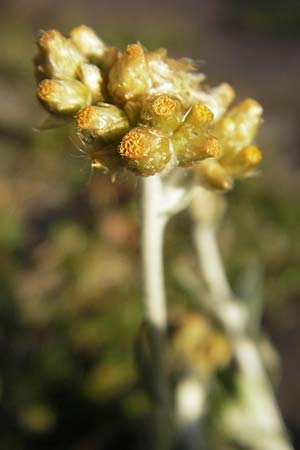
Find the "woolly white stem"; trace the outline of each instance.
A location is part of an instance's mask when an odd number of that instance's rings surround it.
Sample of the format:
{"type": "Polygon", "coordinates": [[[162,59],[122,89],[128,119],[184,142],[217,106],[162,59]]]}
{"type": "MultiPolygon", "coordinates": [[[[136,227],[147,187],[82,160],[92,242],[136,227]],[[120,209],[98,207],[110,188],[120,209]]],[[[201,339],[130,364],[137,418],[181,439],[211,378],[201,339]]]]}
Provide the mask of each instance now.
{"type": "Polygon", "coordinates": [[[165,293],[163,275],[163,234],[165,222],[161,213],[160,209],[162,193],[162,182],[159,175],[142,178],[140,182],[141,192],[140,202],[141,216],[141,240],[142,262],[143,284],[143,298],[145,318],[152,325],[162,331],[166,329],[167,319],[165,293]]]}
{"type": "Polygon", "coordinates": [[[234,300],[223,266],[216,239],[216,229],[212,223],[198,220],[194,216],[194,240],[201,272],[212,300],[210,310],[216,317],[222,321],[228,335],[232,337],[233,348],[239,365],[240,371],[244,378],[250,386],[260,385],[262,389],[261,395],[256,396],[254,391],[250,396],[252,412],[259,411],[259,417],[256,418],[267,434],[264,442],[257,440],[257,436],[250,436],[248,442],[254,449],[261,450],[273,449],[280,450],[291,450],[292,446],[285,434],[285,427],[269,380],[262,363],[259,353],[255,344],[247,335],[241,307],[238,302],[234,300]],[[265,425],[262,425],[261,417],[265,417],[265,425]]]}
{"type": "Polygon", "coordinates": [[[209,221],[195,220],[193,226],[193,236],[198,260],[198,264],[205,284],[210,295],[208,307],[218,318],[224,325],[227,330],[231,334],[235,334],[240,332],[245,328],[246,312],[242,306],[233,300],[234,296],[229,285],[220,255],[216,237],[216,233],[215,226],[209,221]]]}
{"type": "Polygon", "coordinates": [[[213,227],[210,222],[206,223],[201,223],[197,222],[194,226],[194,239],[196,247],[200,250],[197,253],[202,271],[203,277],[206,284],[214,298],[221,303],[223,298],[231,298],[232,296],[231,290],[221,261],[219,255],[219,253],[215,237],[215,233],[213,227]]]}
{"type": "Polygon", "coordinates": [[[143,302],[145,319],[149,329],[149,341],[151,363],[153,368],[151,382],[153,393],[153,418],[154,422],[153,439],[153,450],[166,450],[170,448],[172,436],[171,429],[170,396],[166,365],[166,340],[167,318],[163,270],[163,234],[166,221],[161,212],[160,208],[162,200],[162,181],[159,175],[148,177],[140,179],[141,246],[143,287],[143,302]]]}
{"type": "Polygon", "coordinates": [[[200,450],[201,446],[202,430],[202,426],[201,419],[204,415],[205,411],[207,395],[207,387],[205,383],[201,383],[200,379],[188,375],[179,381],[175,394],[176,415],[176,419],[179,437],[179,438],[183,443],[184,448],[188,450],[200,450]]]}

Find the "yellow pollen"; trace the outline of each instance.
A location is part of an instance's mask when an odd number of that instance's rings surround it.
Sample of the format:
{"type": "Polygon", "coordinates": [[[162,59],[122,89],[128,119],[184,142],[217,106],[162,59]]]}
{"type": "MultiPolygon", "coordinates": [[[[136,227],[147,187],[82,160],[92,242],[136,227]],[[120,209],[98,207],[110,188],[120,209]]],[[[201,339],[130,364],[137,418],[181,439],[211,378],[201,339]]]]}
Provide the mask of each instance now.
{"type": "Polygon", "coordinates": [[[135,58],[140,57],[144,55],[144,52],[141,46],[137,44],[129,44],[126,49],[126,55],[131,58],[135,58]]]}
{"type": "Polygon", "coordinates": [[[58,30],[52,29],[53,30],[49,30],[42,33],[39,40],[39,44],[42,48],[47,49],[49,49],[51,45],[51,44],[60,34],[58,30]]]}
{"type": "Polygon", "coordinates": [[[42,100],[47,101],[52,92],[53,92],[54,84],[52,80],[46,79],[41,82],[38,88],[38,97],[42,100]]]}
{"type": "Polygon", "coordinates": [[[93,117],[95,112],[92,106],[87,106],[87,107],[80,109],[76,116],[76,123],[78,128],[83,128],[81,129],[88,128],[89,128],[93,120],[93,117]]]}
{"type": "Polygon", "coordinates": [[[201,104],[196,104],[192,109],[191,113],[193,119],[200,123],[205,123],[211,121],[213,118],[213,114],[210,109],[206,106],[201,104]]]}
{"type": "Polygon", "coordinates": [[[176,107],[176,103],[170,96],[166,95],[162,95],[157,98],[153,101],[152,108],[154,113],[159,116],[164,116],[171,115],[174,111],[176,107]]]}
{"type": "Polygon", "coordinates": [[[243,157],[244,161],[252,165],[257,165],[262,159],[262,155],[260,150],[255,146],[249,146],[242,150],[241,155],[243,157]]]}
{"type": "Polygon", "coordinates": [[[243,106],[243,110],[249,112],[247,113],[251,112],[251,114],[256,114],[261,115],[263,111],[263,109],[261,105],[255,100],[250,98],[248,98],[244,100],[241,105],[243,106]]]}
{"type": "Polygon", "coordinates": [[[221,151],[221,149],[218,140],[215,138],[210,138],[212,139],[208,139],[205,143],[206,152],[208,157],[216,157],[220,155],[221,151]]]}
{"type": "Polygon", "coordinates": [[[133,129],[123,137],[119,150],[121,156],[130,159],[139,159],[144,157],[145,155],[146,142],[145,139],[138,130],[133,129]]]}

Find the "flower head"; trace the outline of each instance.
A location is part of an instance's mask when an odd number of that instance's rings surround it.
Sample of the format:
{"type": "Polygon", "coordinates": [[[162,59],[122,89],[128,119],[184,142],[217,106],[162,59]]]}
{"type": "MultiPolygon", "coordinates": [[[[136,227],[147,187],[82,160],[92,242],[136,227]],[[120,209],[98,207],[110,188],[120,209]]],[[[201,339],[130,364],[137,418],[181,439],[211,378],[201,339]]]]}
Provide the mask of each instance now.
{"type": "Polygon", "coordinates": [[[261,161],[261,151],[252,143],[261,123],[262,108],[255,100],[247,99],[232,108],[228,109],[235,96],[233,88],[225,82],[214,88],[203,86],[204,74],[198,73],[191,59],[185,58],[177,60],[168,57],[166,50],[161,48],[149,53],[139,42],[128,45],[123,53],[116,48],[107,46],[92,29],[83,24],[70,31],[69,37],[64,37],[57,29],[41,33],[38,43],[38,53],[35,59],[36,76],[40,82],[37,95],[41,103],[49,113],[75,123],[78,134],[84,144],[94,167],[111,170],[126,169],[140,176],[150,176],[160,172],[167,173],[175,167],[192,168],[197,180],[208,188],[226,191],[233,186],[234,179],[251,174],[261,161]]]}

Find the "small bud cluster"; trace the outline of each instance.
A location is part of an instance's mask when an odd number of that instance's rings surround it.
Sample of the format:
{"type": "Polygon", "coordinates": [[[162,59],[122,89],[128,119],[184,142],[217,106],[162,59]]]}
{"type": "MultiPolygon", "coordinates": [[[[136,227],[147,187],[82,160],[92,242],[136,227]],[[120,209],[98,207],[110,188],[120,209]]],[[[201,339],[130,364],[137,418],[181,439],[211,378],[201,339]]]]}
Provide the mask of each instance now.
{"type": "Polygon", "coordinates": [[[158,173],[167,173],[174,167],[194,168],[197,178],[204,186],[223,191],[232,188],[234,178],[241,177],[251,173],[261,160],[261,152],[252,143],[261,122],[262,108],[256,101],[249,99],[228,110],[235,95],[231,87],[224,83],[214,88],[202,87],[204,76],[196,72],[193,63],[187,59],[176,60],[169,58],[165,49],[148,52],[139,43],[128,45],[123,53],[113,47],[108,47],[91,28],[82,25],[72,29],[68,37],[64,37],[57,29],[41,33],[38,43],[38,53],[35,59],[36,76],[39,81],[37,98],[49,113],[67,122],[74,121],[79,136],[94,167],[116,171],[121,168],[125,168],[141,176],[149,176],[158,173]]]}
{"type": "Polygon", "coordinates": [[[193,311],[195,312],[186,312],[171,318],[170,326],[171,359],[171,366],[174,367],[174,371],[187,371],[199,376],[203,379],[208,379],[219,369],[226,367],[229,363],[232,356],[232,351],[230,342],[222,330],[213,323],[210,318],[202,313],[193,311]]]}
{"type": "MultiPolygon", "coordinates": [[[[165,362],[167,371],[172,381],[182,380],[182,377],[187,374],[200,378],[202,383],[210,381],[216,372],[228,366],[232,359],[232,346],[230,340],[220,326],[216,323],[207,315],[199,311],[186,311],[181,308],[171,310],[169,317],[167,331],[167,339],[168,345],[165,362]]],[[[151,355],[151,327],[146,320],[141,325],[136,338],[135,347],[135,353],[136,361],[142,380],[150,394],[153,395],[153,387],[150,375],[153,370],[153,361],[151,355]]]]}

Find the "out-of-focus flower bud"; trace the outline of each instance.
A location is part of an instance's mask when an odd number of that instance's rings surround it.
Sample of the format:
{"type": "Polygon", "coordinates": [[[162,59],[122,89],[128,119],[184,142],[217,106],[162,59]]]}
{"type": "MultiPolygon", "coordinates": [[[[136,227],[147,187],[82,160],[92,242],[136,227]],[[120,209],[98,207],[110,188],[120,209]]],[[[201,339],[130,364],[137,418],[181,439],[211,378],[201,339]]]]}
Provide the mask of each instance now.
{"type": "Polygon", "coordinates": [[[147,52],[146,57],[151,73],[152,83],[151,94],[167,94],[179,97],[182,101],[185,107],[189,107],[193,104],[201,102],[198,96],[200,82],[206,77],[202,74],[197,73],[194,66],[189,59],[185,58],[177,60],[167,57],[167,52],[165,48],[160,48],[152,52],[147,52]]]}
{"type": "Polygon", "coordinates": [[[99,103],[101,104],[88,106],[80,110],[76,116],[76,122],[77,130],[82,140],[88,144],[96,140],[106,143],[121,139],[129,129],[129,122],[124,112],[116,106],[105,103],[99,103]]]}
{"type": "Polygon", "coordinates": [[[39,84],[38,91],[38,98],[46,109],[50,112],[58,115],[67,116],[73,116],[77,113],[79,109],[91,103],[91,95],[87,87],[79,81],[75,80],[52,80],[46,79],[39,84]]]}
{"type": "Polygon", "coordinates": [[[138,175],[145,176],[149,176],[162,171],[170,160],[171,156],[169,139],[156,128],[141,125],[134,128],[127,133],[123,138],[119,148],[119,152],[126,166],[127,167],[138,175]]]}
{"type": "Polygon", "coordinates": [[[235,92],[233,88],[227,83],[223,83],[213,88],[209,89],[207,99],[206,105],[211,109],[214,115],[214,120],[219,119],[225,112],[234,99],[235,97],[235,92]]]}
{"type": "Polygon", "coordinates": [[[251,144],[261,123],[261,118],[263,110],[260,104],[256,101],[252,99],[247,99],[242,102],[227,112],[216,125],[216,133],[221,143],[225,153],[230,152],[236,152],[245,147],[251,144]]]}
{"type": "Polygon", "coordinates": [[[103,56],[102,60],[100,64],[101,65],[101,69],[105,70],[105,72],[109,71],[109,70],[116,61],[117,61],[121,54],[119,50],[115,47],[109,47],[103,56]]]}
{"type": "Polygon", "coordinates": [[[210,189],[206,189],[199,185],[194,191],[194,195],[190,204],[190,210],[192,218],[195,222],[200,222],[209,226],[215,226],[220,223],[224,215],[226,208],[226,202],[223,195],[219,195],[219,194],[210,189]],[[205,208],[202,206],[205,205],[205,208]]]}
{"type": "Polygon", "coordinates": [[[173,360],[170,361],[174,371],[188,371],[205,379],[209,378],[217,369],[225,367],[230,361],[232,354],[231,347],[228,339],[221,329],[217,328],[208,317],[203,314],[196,312],[182,313],[181,316],[173,319],[173,323],[170,324],[173,329],[172,335],[170,337],[170,353],[173,360]]]}
{"type": "Polygon", "coordinates": [[[204,188],[220,191],[227,191],[233,188],[233,180],[232,178],[224,167],[220,165],[218,161],[214,160],[206,160],[198,163],[195,167],[196,173],[199,178],[200,183],[204,188]]]}
{"type": "Polygon", "coordinates": [[[141,112],[141,118],[142,122],[147,123],[153,126],[159,126],[162,130],[167,132],[171,132],[178,128],[182,121],[184,111],[183,106],[180,100],[176,97],[164,94],[146,99],[144,106],[141,112]]]}
{"type": "Polygon", "coordinates": [[[72,79],[77,76],[80,64],[84,62],[85,58],[70,40],[65,38],[58,30],[50,30],[41,33],[38,43],[39,51],[35,59],[36,65],[36,69],[38,78],[43,78],[72,79]]]}
{"type": "Polygon", "coordinates": [[[173,134],[173,143],[176,156],[180,166],[187,167],[197,162],[210,157],[217,157],[220,153],[220,148],[217,139],[212,134],[213,113],[204,105],[197,104],[192,107],[180,128],[173,134]]]}
{"type": "Polygon", "coordinates": [[[96,103],[104,100],[103,92],[104,90],[104,81],[100,69],[96,65],[84,63],[80,67],[79,76],[81,80],[89,89],[91,93],[92,97],[92,103],[96,103]]]}
{"type": "Polygon", "coordinates": [[[106,45],[90,27],[84,25],[80,25],[80,26],[73,28],[70,33],[71,40],[72,40],[80,52],[87,57],[90,61],[94,63],[98,63],[102,61],[104,55],[107,49],[106,45]]]}
{"type": "Polygon", "coordinates": [[[248,173],[251,173],[252,170],[255,169],[262,159],[262,155],[260,150],[256,146],[252,145],[246,147],[236,154],[231,158],[227,158],[223,160],[220,160],[221,164],[225,167],[229,174],[236,177],[242,176],[248,173]]]}
{"type": "Polygon", "coordinates": [[[127,46],[125,53],[115,62],[109,72],[108,91],[116,103],[123,104],[127,101],[135,98],[146,93],[150,86],[150,75],[143,48],[138,44],[132,44],[127,46]]]}

